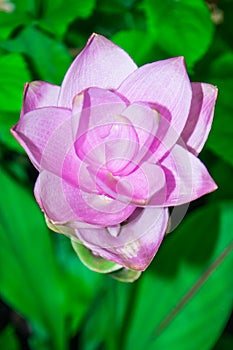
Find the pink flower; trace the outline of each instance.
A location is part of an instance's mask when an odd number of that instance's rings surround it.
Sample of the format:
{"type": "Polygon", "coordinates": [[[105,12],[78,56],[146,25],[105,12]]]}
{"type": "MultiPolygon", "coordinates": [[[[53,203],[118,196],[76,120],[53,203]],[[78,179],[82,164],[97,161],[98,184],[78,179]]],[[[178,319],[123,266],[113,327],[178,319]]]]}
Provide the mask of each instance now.
{"type": "Polygon", "coordinates": [[[50,226],[61,232],[74,237],[94,254],[133,270],[144,270],[154,257],[163,238],[168,224],[168,208],[186,203],[216,189],[216,185],[201,161],[196,157],[203,147],[211,127],[217,90],[214,86],[203,83],[190,83],[182,56],[148,64],[138,68],[127,53],[102,36],[93,34],[85,47],[69,68],[60,87],[39,80],[25,85],[24,100],[20,120],[12,129],[13,135],[24,148],[39,173],[35,188],[35,197],[50,226]]]}

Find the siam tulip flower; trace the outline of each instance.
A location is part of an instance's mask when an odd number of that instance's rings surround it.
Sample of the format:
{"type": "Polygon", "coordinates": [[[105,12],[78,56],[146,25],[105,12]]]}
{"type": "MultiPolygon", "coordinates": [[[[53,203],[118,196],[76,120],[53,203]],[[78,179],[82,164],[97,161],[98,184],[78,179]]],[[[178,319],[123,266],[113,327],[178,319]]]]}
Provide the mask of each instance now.
{"type": "Polygon", "coordinates": [[[73,246],[83,262],[94,270],[105,272],[120,270],[119,276],[128,274],[134,279],[150,264],[162,241],[167,228],[169,219],[168,208],[182,205],[216,189],[216,185],[203,164],[197,157],[205,142],[211,127],[217,93],[216,87],[205,83],[191,83],[187,74],[183,57],[177,57],[148,64],[138,68],[126,52],[102,36],[93,34],[84,49],[76,58],[68,70],[60,87],[46,82],[38,81],[26,84],[20,120],[12,129],[12,134],[24,148],[39,174],[35,187],[35,197],[46,218],[49,227],[72,238],[73,246]]]}

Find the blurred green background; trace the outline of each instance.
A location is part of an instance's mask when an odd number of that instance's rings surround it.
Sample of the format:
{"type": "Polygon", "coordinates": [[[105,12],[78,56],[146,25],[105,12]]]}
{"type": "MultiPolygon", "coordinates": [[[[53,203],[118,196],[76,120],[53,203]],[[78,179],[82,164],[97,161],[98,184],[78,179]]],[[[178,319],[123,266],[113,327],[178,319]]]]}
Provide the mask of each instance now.
{"type": "Polygon", "coordinates": [[[119,349],[132,350],[233,350],[233,323],[231,316],[233,300],[233,188],[232,184],[233,164],[233,0],[208,1],[200,0],[46,0],[0,0],[0,228],[0,350],[28,349],[33,350],[115,350],[119,349]],[[83,47],[92,31],[103,34],[125,49],[133,58],[138,65],[179,55],[184,55],[191,80],[211,83],[218,86],[219,94],[213,127],[205,148],[200,155],[219,187],[217,191],[193,203],[181,225],[172,233],[166,237],[152,264],[135,284],[124,284],[113,279],[90,271],[81,264],[73,251],[67,238],[48,231],[43,216],[36,204],[33,195],[33,185],[37,175],[24,152],[10,134],[9,129],[19,118],[24,83],[33,80],[45,80],[59,85],[71,61],[83,47]]]}

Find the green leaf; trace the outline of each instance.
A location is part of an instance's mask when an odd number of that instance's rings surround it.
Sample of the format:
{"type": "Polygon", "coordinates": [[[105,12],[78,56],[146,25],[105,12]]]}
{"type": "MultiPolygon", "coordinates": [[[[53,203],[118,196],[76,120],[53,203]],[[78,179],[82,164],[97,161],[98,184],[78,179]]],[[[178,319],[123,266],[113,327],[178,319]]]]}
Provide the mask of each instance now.
{"type": "Polygon", "coordinates": [[[49,0],[43,3],[43,15],[39,25],[56,35],[56,36],[61,37],[65,32],[68,26],[74,19],[79,18],[86,18],[90,16],[94,9],[96,0],[87,0],[83,1],[77,0],[65,0],[67,1],[59,0],[49,0]]]}
{"type": "Polygon", "coordinates": [[[229,201],[197,210],[187,218],[179,228],[165,239],[149,271],[145,272],[137,284],[137,288],[134,292],[136,299],[125,329],[125,349],[188,350],[194,350],[198,349],[207,350],[211,349],[221,333],[231,312],[233,300],[233,277],[232,273],[233,259],[233,219],[232,215],[233,203],[229,201]]]}
{"type": "Polygon", "coordinates": [[[208,68],[208,77],[209,81],[217,86],[219,91],[216,107],[216,110],[212,130],[208,140],[206,146],[216,154],[232,165],[233,165],[233,147],[231,147],[232,143],[233,135],[233,122],[232,115],[233,111],[232,104],[233,78],[233,51],[229,50],[210,62],[210,66],[208,68]]]}
{"type": "Polygon", "coordinates": [[[101,287],[103,281],[103,275],[93,272],[85,267],[81,262],[75,253],[70,243],[70,239],[60,234],[55,234],[55,242],[56,254],[60,267],[62,283],[65,290],[64,311],[65,309],[66,318],[69,319],[69,325],[67,325],[67,333],[72,337],[76,334],[86,313],[89,309],[93,299],[101,287]]]}
{"type": "Polygon", "coordinates": [[[91,306],[89,316],[83,325],[80,336],[80,349],[85,350],[108,349],[116,350],[123,349],[119,344],[121,337],[120,331],[122,326],[124,329],[124,318],[126,307],[129,301],[132,306],[132,297],[131,293],[132,287],[136,284],[121,283],[105,275],[105,282],[100,290],[91,306]]]}
{"type": "Polygon", "coordinates": [[[18,29],[21,26],[25,26],[29,25],[34,22],[36,22],[39,15],[40,9],[41,4],[39,3],[43,0],[1,0],[1,2],[7,2],[11,4],[10,12],[4,12],[0,11],[0,22],[1,26],[0,35],[0,40],[4,40],[8,38],[13,31],[18,29]]]}
{"type": "Polygon", "coordinates": [[[23,91],[23,87],[25,82],[30,81],[30,75],[28,71],[27,67],[23,58],[20,54],[16,53],[0,56],[0,87],[1,85],[0,94],[0,111],[7,112],[19,112],[22,102],[23,91]]]}
{"type": "Polygon", "coordinates": [[[20,350],[20,346],[18,340],[12,327],[10,326],[9,326],[3,330],[0,334],[0,349],[9,350],[20,350]]]}
{"type": "MultiPolygon", "coordinates": [[[[134,59],[136,63],[140,66],[146,63],[147,63],[148,57],[153,47],[154,43],[153,37],[148,33],[143,32],[145,31],[135,30],[124,30],[126,31],[121,31],[117,32],[114,36],[111,37],[111,40],[122,48],[134,59]],[[140,43],[140,49],[135,49],[138,48],[138,43],[140,43]]],[[[155,52],[154,54],[154,60],[155,58],[155,52]]]]}
{"type": "MultiPolygon", "coordinates": [[[[16,124],[19,119],[20,113],[16,113],[0,112],[0,142],[5,145],[12,150],[25,154],[25,152],[21,145],[17,142],[10,132],[10,128],[15,124],[16,124]]],[[[21,94],[22,96],[22,92],[21,90],[21,94]]]]}
{"type": "Polygon", "coordinates": [[[125,11],[133,7],[134,3],[137,1],[135,0],[113,0],[110,2],[107,0],[99,0],[98,3],[98,10],[100,10],[107,13],[121,13],[121,14],[125,11]]]}
{"type": "Polygon", "coordinates": [[[148,29],[153,36],[156,43],[171,56],[179,56],[181,55],[185,57],[188,67],[192,67],[196,61],[200,59],[207,51],[211,42],[213,34],[213,24],[210,18],[210,13],[207,6],[203,0],[189,1],[191,0],[166,0],[162,1],[156,0],[143,0],[142,7],[144,8],[148,21],[148,29]]]}
{"type": "Polygon", "coordinates": [[[22,102],[23,90],[24,83],[31,80],[31,78],[27,66],[23,58],[20,54],[16,53],[11,53],[0,57],[0,87],[1,85],[0,94],[0,141],[5,144],[9,147],[14,149],[18,151],[22,151],[22,149],[12,136],[10,133],[10,128],[18,121],[21,106],[22,102]]]}
{"type": "Polygon", "coordinates": [[[65,322],[63,312],[63,292],[54,255],[49,236],[43,217],[33,198],[23,189],[11,180],[1,169],[0,176],[1,189],[0,216],[0,296],[16,310],[31,322],[34,330],[43,335],[43,349],[64,350],[66,341],[65,330],[65,322]]]}
{"type": "Polygon", "coordinates": [[[1,44],[1,47],[11,52],[16,52],[23,53],[29,57],[35,71],[35,79],[40,79],[48,81],[56,84],[60,84],[65,73],[70,63],[71,59],[70,55],[67,50],[65,46],[61,43],[53,39],[41,32],[33,26],[23,29],[15,39],[9,40],[1,44]]]}
{"type": "Polygon", "coordinates": [[[30,23],[31,19],[29,15],[25,12],[15,11],[11,13],[7,13],[3,12],[0,11],[0,22],[1,26],[0,35],[0,40],[4,40],[8,38],[13,31],[14,30],[18,27],[22,25],[26,25],[30,23]]]}

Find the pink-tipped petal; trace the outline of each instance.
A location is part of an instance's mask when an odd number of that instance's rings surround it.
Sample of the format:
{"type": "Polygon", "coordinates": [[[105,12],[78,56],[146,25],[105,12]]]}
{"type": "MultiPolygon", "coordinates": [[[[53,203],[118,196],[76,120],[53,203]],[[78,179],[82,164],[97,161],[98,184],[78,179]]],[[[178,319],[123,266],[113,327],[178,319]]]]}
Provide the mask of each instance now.
{"type": "Polygon", "coordinates": [[[49,220],[56,222],[76,221],[80,221],[91,224],[105,226],[118,224],[128,218],[136,208],[131,205],[127,205],[103,195],[98,195],[82,191],[77,187],[73,186],[60,177],[46,171],[42,171],[39,176],[37,181],[37,185],[35,188],[35,194],[38,202],[45,213],[49,220]]]}
{"type": "MultiPolygon", "coordinates": [[[[111,113],[120,113],[127,105],[128,101],[118,94],[114,93],[115,92],[109,90],[96,87],[92,87],[94,88],[89,88],[76,95],[73,100],[72,110],[73,118],[73,132],[76,138],[80,135],[86,132],[87,128],[86,125],[91,123],[92,126],[94,126],[90,120],[90,108],[94,109],[100,115],[107,112],[103,109],[103,112],[100,108],[106,108],[100,105],[106,105],[110,106],[114,104],[114,107],[111,113]],[[81,119],[82,114],[82,110],[84,115],[81,119]]],[[[97,117],[97,123],[100,124],[100,123],[97,117]]]]}
{"type": "MultiPolygon", "coordinates": [[[[43,156],[44,156],[46,147],[50,144],[52,139],[54,139],[54,134],[63,129],[64,124],[68,122],[71,118],[71,110],[54,107],[43,107],[29,112],[22,117],[19,121],[11,130],[12,134],[25,150],[35,167],[39,170],[43,167],[43,156]]],[[[52,149],[54,160],[56,157],[56,149],[52,149]]]]}
{"type": "Polygon", "coordinates": [[[77,238],[89,249],[95,254],[107,259],[115,262],[127,268],[135,270],[145,270],[153,259],[160,245],[165,233],[168,221],[168,212],[166,208],[148,208],[143,210],[137,209],[132,215],[127,222],[122,225],[120,230],[116,235],[111,233],[111,228],[85,229],[76,230],[77,238]]]}
{"type": "Polygon", "coordinates": [[[164,170],[166,178],[166,198],[164,201],[164,196],[160,197],[156,195],[151,201],[149,205],[175,206],[187,203],[217,189],[217,187],[203,163],[191,153],[183,148],[183,147],[177,144],[174,147],[170,153],[163,161],[161,165],[164,170]]]}
{"type": "MultiPolygon", "coordinates": [[[[130,75],[121,85],[117,91],[128,98],[131,102],[140,101],[152,102],[155,109],[157,109],[161,117],[165,119],[158,131],[157,136],[158,139],[163,142],[163,148],[169,150],[175,143],[178,139],[185,125],[189,113],[192,95],[191,86],[186,70],[183,57],[177,57],[175,58],[169,59],[145,65],[141,67],[130,75]]],[[[157,150],[158,155],[159,150],[157,150]]]]}
{"type": "Polygon", "coordinates": [[[217,96],[218,91],[216,87],[212,85],[204,83],[192,83],[192,99],[190,111],[186,124],[183,131],[182,130],[181,138],[188,148],[190,152],[195,153],[193,154],[198,155],[202,149],[205,143],[211,128],[214,112],[214,108],[217,96]]]}
{"type": "Polygon", "coordinates": [[[74,96],[83,90],[89,87],[99,87],[109,89],[114,89],[118,87],[123,80],[137,68],[136,64],[131,59],[126,52],[101,35],[93,34],[90,38],[87,44],[80,54],[76,58],[67,72],[62,83],[58,105],[61,106],[71,108],[74,96]]]}
{"type": "Polygon", "coordinates": [[[38,108],[45,107],[53,106],[57,106],[59,91],[60,93],[60,87],[43,81],[34,81],[26,84],[24,90],[23,104],[21,112],[21,117],[25,114],[38,108]]]}

